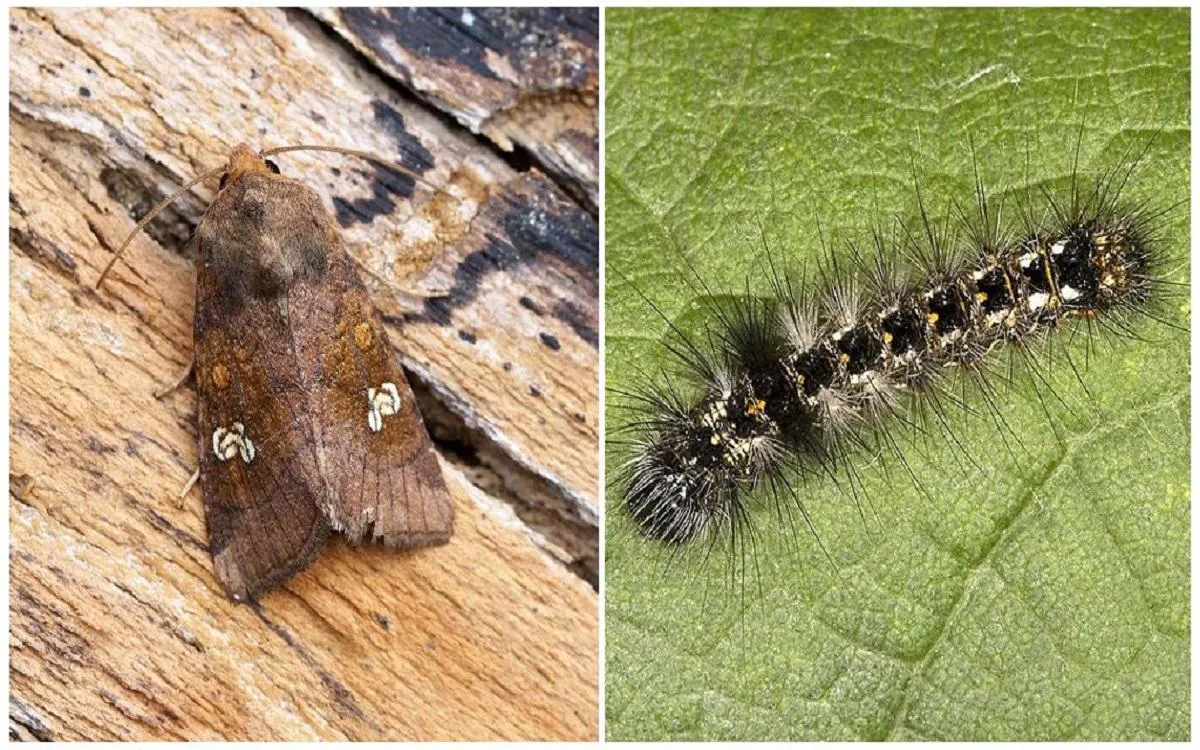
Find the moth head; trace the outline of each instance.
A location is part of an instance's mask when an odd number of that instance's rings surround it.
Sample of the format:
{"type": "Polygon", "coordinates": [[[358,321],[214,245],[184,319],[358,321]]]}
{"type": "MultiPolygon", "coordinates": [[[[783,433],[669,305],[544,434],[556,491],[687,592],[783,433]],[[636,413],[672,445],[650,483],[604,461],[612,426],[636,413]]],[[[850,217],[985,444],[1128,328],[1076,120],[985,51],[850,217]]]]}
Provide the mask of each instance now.
{"type": "Polygon", "coordinates": [[[219,188],[223,190],[230,184],[235,182],[246,175],[256,173],[264,173],[279,174],[280,170],[274,162],[263,157],[246,144],[239,144],[232,151],[219,183],[219,188]]]}

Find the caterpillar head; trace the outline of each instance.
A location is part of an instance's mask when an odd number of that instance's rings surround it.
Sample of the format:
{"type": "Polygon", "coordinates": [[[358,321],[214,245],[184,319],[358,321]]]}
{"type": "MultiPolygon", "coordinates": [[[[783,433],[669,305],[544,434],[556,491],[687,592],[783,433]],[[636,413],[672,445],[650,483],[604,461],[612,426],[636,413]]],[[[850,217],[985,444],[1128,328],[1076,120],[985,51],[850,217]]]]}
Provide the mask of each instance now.
{"type": "Polygon", "coordinates": [[[698,468],[694,461],[684,460],[660,442],[648,442],[639,447],[628,468],[630,478],[625,491],[625,499],[629,513],[645,536],[675,545],[684,545],[701,536],[715,522],[714,513],[721,514],[721,503],[715,495],[719,493],[711,475],[698,468]]]}

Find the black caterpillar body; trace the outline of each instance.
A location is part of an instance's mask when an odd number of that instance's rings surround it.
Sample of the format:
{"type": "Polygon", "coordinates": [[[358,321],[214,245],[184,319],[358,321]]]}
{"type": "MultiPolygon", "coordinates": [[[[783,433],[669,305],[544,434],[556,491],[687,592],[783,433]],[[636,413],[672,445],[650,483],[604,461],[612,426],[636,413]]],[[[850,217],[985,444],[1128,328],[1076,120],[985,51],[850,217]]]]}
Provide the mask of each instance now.
{"type": "Polygon", "coordinates": [[[1034,221],[1027,210],[1019,230],[1003,229],[981,186],[977,185],[978,215],[956,223],[960,231],[944,231],[924,218],[918,233],[901,226],[894,244],[876,237],[877,254],[869,261],[855,251],[849,264],[832,260],[821,274],[824,293],[813,294],[771,263],[772,298],[745,298],[717,310],[708,346],[689,340],[671,347],[700,383],[690,394],[668,383],[635,394],[639,417],[625,427],[633,451],[619,478],[627,510],[645,536],[679,546],[706,535],[734,534],[748,522],[747,496],[765,484],[778,499],[790,495],[804,513],[791,475],[832,474],[848,450],[892,444],[886,430],[931,410],[941,420],[946,381],[956,373],[981,375],[993,348],[1009,346],[1030,357],[1044,333],[1067,324],[1118,327],[1150,297],[1155,284],[1153,216],[1139,206],[1120,206],[1118,198],[1129,172],[1109,173],[1082,197],[1075,185],[1066,201],[1050,203],[1045,219],[1034,221]]]}

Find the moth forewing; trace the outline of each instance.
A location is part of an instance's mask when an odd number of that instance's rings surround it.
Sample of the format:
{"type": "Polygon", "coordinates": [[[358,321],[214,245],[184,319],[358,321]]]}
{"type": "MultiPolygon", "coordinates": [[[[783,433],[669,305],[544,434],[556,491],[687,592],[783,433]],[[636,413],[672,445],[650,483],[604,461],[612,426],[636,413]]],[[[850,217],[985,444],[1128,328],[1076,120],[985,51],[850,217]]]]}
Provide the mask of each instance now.
{"type": "Polygon", "coordinates": [[[380,318],[343,247],[338,230],[316,191],[286,176],[246,145],[232,151],[218,193],[197,228],[198,262],[194,329],[195,375],[199,399],[200,476],[215,572],[231,598],[248,600],[288,579],[312,563],[331,531],[344,531],[354,542],[369,536],[392,546],[409,548],[446,543],[452,532],[454,510],[433,449],[398,359],[388,344],[380,318]]]}

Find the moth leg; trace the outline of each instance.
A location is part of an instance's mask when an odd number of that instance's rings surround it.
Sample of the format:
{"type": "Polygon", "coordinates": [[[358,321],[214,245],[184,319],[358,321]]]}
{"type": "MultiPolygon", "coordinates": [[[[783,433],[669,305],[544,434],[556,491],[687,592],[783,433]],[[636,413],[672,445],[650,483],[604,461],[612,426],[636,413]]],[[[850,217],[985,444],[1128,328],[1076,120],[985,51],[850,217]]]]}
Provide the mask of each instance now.
{"type": "Polygon", "coordinates": [[[199,478],[200,471],[198,467],[188,480],[179,494],[177,498],[177,508],[183,509],[186,496],[197,482],[199,478]]]}
{"type": "Polygon", "coordinates": [[[193,353],[186,367],[173,383],[155,392],[155,399],[161,399],[168,394],[180,387],[190,376],[194,368],[195,358],[193,353]]]}

